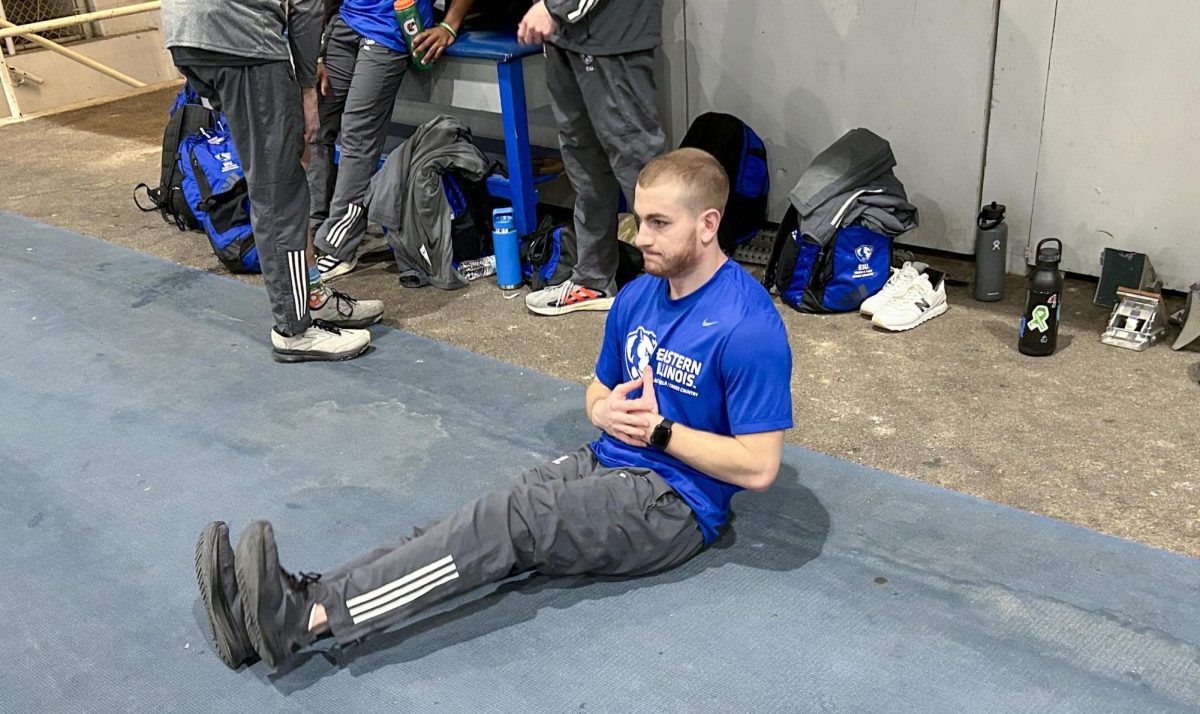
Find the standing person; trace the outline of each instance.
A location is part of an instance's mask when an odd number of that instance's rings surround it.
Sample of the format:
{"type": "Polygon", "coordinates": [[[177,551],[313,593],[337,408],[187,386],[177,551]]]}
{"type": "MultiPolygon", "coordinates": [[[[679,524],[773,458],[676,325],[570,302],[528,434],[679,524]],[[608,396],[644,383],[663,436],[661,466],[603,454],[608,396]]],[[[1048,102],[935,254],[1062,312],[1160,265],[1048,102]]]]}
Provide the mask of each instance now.
{"type": "Polygon", "coordinates": [[[286,362],[352,359],[370,345],[370,333],[361,329],[380,320],[383,308],[381,301],[359,301],[327,287],[320,281],[307,225],[308,193],[302,162],[306,139],[317,131],[316,59],[320,40],[321,0],[164,0],[161,7],[163,35],[176,65],[197,92],[225,116],[246,177],[251,205],[251,221],[265,284],[275,320],[272,341],[275,360],[286,362]]]}
{"type": "MultiPolygon", "coordinates": [[[[315,246],[322,255],[317,264],[323,278],[330,279],[350,272],[356,265],[368,221],[363,200],[382,153],[396,97],[411,62],[395,16],[392,0],[344,0],[327,26],[317,70],[319,93],[320,128],[311,144],[312,156],[307,175],[311,196],[310,220],[315,232],[315,246]],[[333,163],[334,144],[341,133],[339,165],[333,163]]],[[[436,24],[432,0],[415,0],[426,29],[414,39],[414,52],[427,63],[436,62],[454,41],[473,0],[450,0],[444,19],[436,24]]]]}
{"type": "Polygon", "coordinates": [[[531,570],[546,574],[642,575],[672,568],[689,560],[720,536],[734,495],[744,489],[765,490],[775,481],[780,465],[784,430],[792,426],[790,385],[791,353],[782,321],[766,289],[721,251],[716,237],[729,186],[723,168],[709,153],[685,148],[650,162],[640,176],[635,211],[641,223],[636,245],[644,252],[647,273],[626,286],[609,314],[592,384],[586,391],[586,416],[603,433],[590,445],[529,470],[509,486],[495,490],[444,519],[370,551],[328,573],[295,577],[280,566],[273,528],[266,520],[250,523],[233,551],[225,522],[215,522],[203,530],[196,551],[197,578],[219,656],[232,668],[260,657],[274,668],[326,632],[345,645],[404,621],[430,605],[479,586],[531,570]]]}
{"type": "Polygon", "coordinates": [[[582,310],[609,310],[614,300],[618,262],[617,214],[621,194],[632,207],[637,176],[644,165],[665,150],[666,142],[657,112],[654,55],[661,42],[662,0],[539,0],[527,13],[518,30],[519,41],[529,44],[545,42],[547,80],[566,172],[577,194],[573,218],[579,256],[568,281],[526,295],[526,306],[537,315],[557,315],[582,310]]]}

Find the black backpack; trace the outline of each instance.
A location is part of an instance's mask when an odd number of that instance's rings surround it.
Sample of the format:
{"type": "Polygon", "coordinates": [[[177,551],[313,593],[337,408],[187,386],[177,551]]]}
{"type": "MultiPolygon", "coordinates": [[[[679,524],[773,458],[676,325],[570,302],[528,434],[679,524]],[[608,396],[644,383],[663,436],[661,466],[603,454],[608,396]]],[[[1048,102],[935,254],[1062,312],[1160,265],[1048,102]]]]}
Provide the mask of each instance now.
{"type": "Polygon", "coordinates": [[[688,147],[701,149],[713,155],[725,169],[730,183],[730,194],[723,214],[718,236],[719,245],[728,254],[732,254],[737,247],[753,238],[766,222],[770,188],[767,158],[764,144],[759,136],[746,124],[732,115],[716,113],[705,113],[694,120],[681,143],[681,148],[688,147]]]}
{"type": "Polygon", "coordinates": [[[199,97],[189,85],[185,83],[170,110],[169,119],[164,130],[162,146],[159,186],[152,188],[141,182],[135,187],[134,198],[135,205],[144,212],[159,211],[167,222],[175,225],[181,230],[202,230],[200,223],[189,206],[181,188],[182,174],[179,165],[180,154],[179,149],[183,139],[203,129],[211,129],[216,125],[217,113],[202,105],[199,97]],[[139,199],[138,190],[144,190],[151,205],[146,207],[139,199]]]}

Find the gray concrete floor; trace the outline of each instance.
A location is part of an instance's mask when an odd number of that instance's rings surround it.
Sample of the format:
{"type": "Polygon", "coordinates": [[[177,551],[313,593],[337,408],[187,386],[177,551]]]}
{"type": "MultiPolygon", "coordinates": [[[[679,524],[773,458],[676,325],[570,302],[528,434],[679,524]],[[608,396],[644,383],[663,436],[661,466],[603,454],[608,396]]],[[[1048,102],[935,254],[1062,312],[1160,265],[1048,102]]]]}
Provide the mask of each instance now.
{"type": "MultiPolygon", "coordinates": [[[[1162,344],[1138,354],[1098,343],[1109,311],[1091,305],[1092,283],[1068,280],[1059,353],[1049,358],[1027,358],[1015,351],[1016,329],[1023,293],[1021,279],[1013,277],[1003,303],[975,303],[963,287],[949,289],[950,312],[909,333],[883,334],[857,315],[809,316],[782,309],[795,354],[793,390],[797,427],[787,435],[791,443],[951,489],[1192,556],[1200,556],[1200,390],[1185,374],[1200,354],[1172,352],[1162,344]]],[[[174,90],[164,90],[78,111],[0,127],[0,208],[197,268],[223,273],[201,234],[177,232],[154,213],[139,213],[130,201],[133,184],[157,181],[162,127],[174,90]]],[[[338,281],[338,287],[357,296],[384,298],[389,309],[386,324],[581,384],[590,378],[604,317],[598,313],[539,319],[486,281],[457,292],[401,289],[388,262],[375,262],[338,281]]],[[[931,259],[955,276],[970,276],[965,262],[931,259]]]]}

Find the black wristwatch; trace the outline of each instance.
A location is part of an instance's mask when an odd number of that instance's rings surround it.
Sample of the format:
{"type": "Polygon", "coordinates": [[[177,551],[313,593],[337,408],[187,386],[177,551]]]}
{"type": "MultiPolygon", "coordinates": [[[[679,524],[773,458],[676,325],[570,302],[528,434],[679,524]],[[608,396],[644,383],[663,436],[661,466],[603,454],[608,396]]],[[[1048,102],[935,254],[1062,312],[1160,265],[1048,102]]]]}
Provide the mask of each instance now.
{"type": "Polygon", "coordinates": [[[673,421],[664,417],[663,420],[654,428],[649,441],[650,445],[660,450],[666,450],[672,434],[673,421]]]}

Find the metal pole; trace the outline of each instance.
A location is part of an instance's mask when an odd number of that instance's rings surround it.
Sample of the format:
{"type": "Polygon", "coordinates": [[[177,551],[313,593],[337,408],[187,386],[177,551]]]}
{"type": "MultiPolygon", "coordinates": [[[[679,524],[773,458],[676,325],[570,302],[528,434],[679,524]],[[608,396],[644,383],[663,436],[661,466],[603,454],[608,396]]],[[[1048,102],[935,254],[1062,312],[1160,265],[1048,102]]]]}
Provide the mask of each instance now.
{"type": "MultiPolygon", "coordinates": [[[[8,50],[8,54],[11,56],[16,54],[14,42],[12,38],[5,38],[4,43],[8,50]]],[[[0,20],[7,20],[5,13],[2,0],[0,0],[0,20]]]]}
{"type": "MultiPolygon", "coordinates": [[[[52,41],[32,34],[22,36],[36,43],[123,83],[136,88],[146,87],[146,84],[136,79],[52,41]]],[[[0,19],[0,28],[14,28],[18,26],[0,19]]]]}
{"type": "Polygon", "coordinates": [[[9,72],[8,66],[2,53],[0,53],[0,87],[3,91],[4,96],[8,106],[10,116],[13,118],[19,118],[22,116],[9,72]]]}
{"type": "Polygon", "coordinates": [[[0,39],[50,30],[124,16],[159,10],[160,4],[159,0],[154,1],[55,19],[32,23],[26,25],[9,27],[0,30],[0,39]]]}

